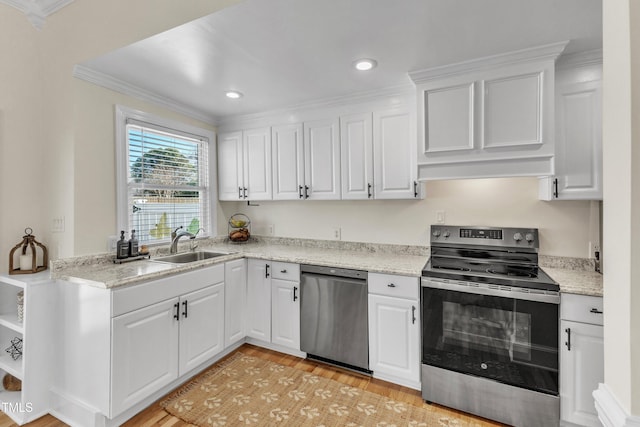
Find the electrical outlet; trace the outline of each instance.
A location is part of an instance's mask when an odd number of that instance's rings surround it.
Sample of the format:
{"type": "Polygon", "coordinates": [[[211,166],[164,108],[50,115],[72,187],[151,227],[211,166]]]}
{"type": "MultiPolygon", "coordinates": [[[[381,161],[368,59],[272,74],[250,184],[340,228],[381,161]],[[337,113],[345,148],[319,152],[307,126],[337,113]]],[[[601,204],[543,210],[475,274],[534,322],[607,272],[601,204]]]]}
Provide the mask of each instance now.
{"type": "Polygon", "coordinates": [[[334,240],[341,240],[341,228],[339,227],[334,227],[333,230],[333,236],[334,240]]]}
{"type": "Polygon", "coordinates": [[[436,211],[436,224],[445,224],[445,221],[446,215],[445,211],[436,211]]]}
{"type": "Polygon", "coordinates": [[[274,236],[274,226],[273,224],[269,224],[268,226],[267,224],[267,235],[270,236],[274,236]]]}
{"type": "Polygon", "coordinates": [[[62,216],[60,217],[56,217],[52,219],[52,221],[51,232],[56,233],[64,232],[65,230],[65,218],[66,217],[62,216]]]}
{"type": "Polygon", "coordinates": [[[117,245],[118,237],[114,235],[110,236],[108,236],[107,241],[107,252],[112,252],[116,251],[117,247],[117,245]]]}

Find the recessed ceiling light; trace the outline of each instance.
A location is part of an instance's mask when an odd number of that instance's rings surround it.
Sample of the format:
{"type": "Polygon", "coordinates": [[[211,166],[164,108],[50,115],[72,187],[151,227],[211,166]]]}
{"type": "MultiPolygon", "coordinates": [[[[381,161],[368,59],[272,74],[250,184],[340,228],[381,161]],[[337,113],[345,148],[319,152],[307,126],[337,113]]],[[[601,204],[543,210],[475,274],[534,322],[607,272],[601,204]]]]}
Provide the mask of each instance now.
{"type": "Polygon", "coordinates": [[[227,91],[225,94],[228,98],[235,99],[241,98],[244,95],[240,92],[236,91],[227,91]]]}
{"type": "Polygon", "coordinates": [[[354,62],[354,66],[357,70],[362,71],[367,71],[372,69],[376,67],[378,62],[372,59],[368,59],[364,58],[366,59],[360,59],[354,62]]]}

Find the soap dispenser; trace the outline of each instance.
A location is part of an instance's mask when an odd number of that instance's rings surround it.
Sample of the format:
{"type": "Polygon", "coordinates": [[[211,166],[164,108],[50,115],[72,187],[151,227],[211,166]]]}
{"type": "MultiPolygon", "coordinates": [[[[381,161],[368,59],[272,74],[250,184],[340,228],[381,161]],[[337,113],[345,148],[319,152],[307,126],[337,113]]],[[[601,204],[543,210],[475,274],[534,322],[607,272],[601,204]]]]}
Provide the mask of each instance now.
{"type": "Polygon", "coordinates": [[[135,229],[131,231],[131,237],[128,244],[128,248],[129,256],[131,257],[135,257],[139,255],[139,252],[138,241],[135,235],[135,229]]]}
{"type": "Polygon", "coordinates": [[[116,255],[117,259],[124,259],[128,257],[129,251],[129,245],[127,241],[125,239],[125,231],[123,230],[122,229],[120,239],[117,243],[117,251],[116,255]]]}

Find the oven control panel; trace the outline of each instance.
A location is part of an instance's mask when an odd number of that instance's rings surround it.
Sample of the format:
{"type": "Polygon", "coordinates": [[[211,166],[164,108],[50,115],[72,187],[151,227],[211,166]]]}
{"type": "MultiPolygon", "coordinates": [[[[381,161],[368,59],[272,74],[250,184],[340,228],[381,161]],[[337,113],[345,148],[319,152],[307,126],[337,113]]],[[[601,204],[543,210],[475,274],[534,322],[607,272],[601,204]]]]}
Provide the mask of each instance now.
{"type": "Polygon", "coordinates": [[[431,225],[431,244],[445,243],[452,244],[464,244],[507,247],[538,248],[538,230],[533,228],[524,228],[465,226],[431,225]]]}
{"type": "Polygon", "coordinates": [[[476,238],[487,239],[502,240],[503,236],[502,229],[491,229],[469,228],[459,228],[459,234],[461,238],[476,238]]]}

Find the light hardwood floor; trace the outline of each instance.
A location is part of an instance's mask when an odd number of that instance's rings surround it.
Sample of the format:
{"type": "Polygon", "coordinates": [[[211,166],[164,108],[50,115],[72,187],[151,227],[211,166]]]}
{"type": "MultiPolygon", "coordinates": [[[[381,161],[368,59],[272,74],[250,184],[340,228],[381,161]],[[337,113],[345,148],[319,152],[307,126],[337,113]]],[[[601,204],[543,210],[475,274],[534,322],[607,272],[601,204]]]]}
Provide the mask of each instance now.
{"type": "MultiPolygon", "coordinates": [[[[505,425],[472,416],[467,414],[437,405],[429,405],[423,402],[419,391],[414,390],[317,362],[311,361],[265,349],[248,344],[244,344],[239,350],[248,355],[258,357],[288,366],[314,373],[316,375],[334,379],[352,386],[389,397],[399,401],[429,408],[446,416],[466,421],[475,427],[497,427],[505,425]]],[[[123,425],[127,427],[149,427],[153,426],[172,427],[192,426],[165,412],[156,402],[123,425]]],[[[66,425],[52,416],[48,415],[26,425],[30,427],[61,427],[66,425]]],[[[16,426],[8,417],[0,412],[0,427],[11,427],[16,426]]]]}

